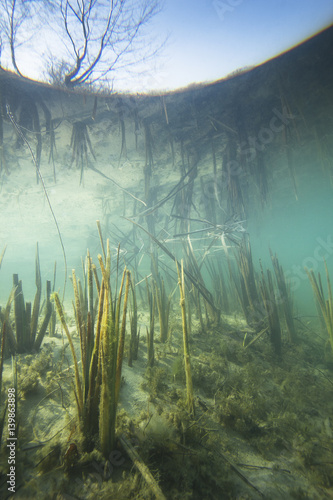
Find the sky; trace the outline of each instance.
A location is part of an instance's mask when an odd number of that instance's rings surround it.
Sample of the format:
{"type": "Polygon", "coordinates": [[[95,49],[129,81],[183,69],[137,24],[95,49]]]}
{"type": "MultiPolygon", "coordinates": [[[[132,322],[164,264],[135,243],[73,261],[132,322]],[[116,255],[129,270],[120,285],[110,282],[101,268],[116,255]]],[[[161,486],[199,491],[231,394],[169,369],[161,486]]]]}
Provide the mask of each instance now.
{"type": "MultiPolygon", "coordinates": [[[[114,85],[115,90],[138,92],[171,90],[184,87],[193,83],[210,82],[220,79],[239,69],[260,64],[310,37],[333,23],[333,0],[161,0],[162,8],[148,27],[148,35],[158,45],[165,40],[164,46],[153,59],[149,60],[145,67],[140,66],[138,75],[118,72],[114,85]]],[[[30,78],[40,79],[42,57],[32,55],[28,45],[26,50],[19,59],[21,71],[30,78]]],[[[44,50],[44,60],[47,55],[44,50]]]]}
{"type": "Polygon", "coordinates": [[[164,48],[146,73],[135,79],[129,79],[118,83],[125,91],[127,87],[140,91],[143,86],[147,90],[169,90],[186,86],[192,83],[215,81],[243,67],[257,65],[294,46],[333,23],[333,0],[165,0],[163,10],[155,19],[151,28],[160,38],[164,36],[168,37],[164,48]]]}

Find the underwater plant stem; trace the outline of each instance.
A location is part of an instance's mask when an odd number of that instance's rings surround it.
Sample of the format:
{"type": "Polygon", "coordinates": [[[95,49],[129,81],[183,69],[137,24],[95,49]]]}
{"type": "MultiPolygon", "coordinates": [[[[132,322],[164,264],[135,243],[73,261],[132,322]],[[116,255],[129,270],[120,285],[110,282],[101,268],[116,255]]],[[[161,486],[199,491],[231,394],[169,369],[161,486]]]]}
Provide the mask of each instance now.
{"type": "Polygon", "coordinates": [[[91,435],[94,429],[98,424],[98,413],[97,409],[99,403],[101,375],[101,363],[100,346],[101,328],[103,316],[105,291],[104,280],[102,282],[99,294],[99,301],[97,317],[95,341],[94,343],[93,350],[90,361],[87,390],[86,395],[87,393],[85,404],[84,423],[85,435],[91,435]]]}
{"type": "Polygon", "coordinates": [[[147,366],[151,368],[154,366],[154,333],[155,311],[155,296],[152,291],[150,293],[149,288],[147,289],[149,301],[150,315],[150,320],[149,331],[147,326],[147,366]]]}
{"type": "Polygon", "coordinates": [[[324,320],[327,332],[329,336],[329,340],[333,354],[333,302],[331,285],[327,266],[326,261],[324,261],[327,283],[328,295],[328,299],[325,299],[321,279],[320,273],[318,273],[318,281],[312,269],[310,272],[306,267],[305,269],[312,287],[314,295],[319,305],[321,312],[322,316],[324,320]]]}
{"type": "Polygon", "coordinates": [[[103,254],[104,260],[105,263],[106,261],[106,254],[104,244],[102,233],[100,221],[98,219],[96,222],[98,230],[101,246],[103,254]]]}
{"type": "Polygon", "coordinates": [[[115,446],[115,434],[116,420],[117,400],[120,383],[122,356],[122,350],[120,337],[122,332],[119,332],[120,319],[120,307],[123,287],[126,274],[127,279],[124,302],[123,318],[123,338],[125,334],[125,321],[129,287],[129,272],[125,269],[123,275],[116,306],[113,304],[110,283],[110,265],[111,261],[109,240],[107,240],[107,257],[106,266],[104,269],[101,256],[99,256],[103,277],[105,290],[104,299],[100,346],[101,360],[101,394],[99,410],[99,431],[101,451],[106,458],[115,446]]]}
{"type": "Polygon", "coordinates": [[[194,416],[195,410],[194,403],[192,378],[190,360],[189,343],[187,327],[187,322],[185,300],[185,283],[184,276],[183,259],[181,262],[181,271],[179,271],[178,263],[176,262],[179,281],[180,297],[180,303],[182,315],[183,341],[184,354],[185,372],[186,380],[187,400],[187,404],[189,412],[194,416]]]}
{"type": "Polygon", "coordinates": [[[139,202],[145,206],[147,206],[145,202],[142,200],[133,195],[133,194],[124,188],[112,178],[106,175],[102,172],[96,168],[90,165],[89,168],[100,175],[104,178],[110,181],[126,194],[133,198],[134,200],[139,202]]]}
{"type": "Polygon", "coordinates": [[[0,256],[0,268],[1,270],[1,265],[4,257],[7,246],[8,245],[5,245],[0,256]]]}
{"type": "Polygon", "coordinates": [[[126,316],[128,299],[129,289],[131,281],[130,276],[130,271],[126,269],[126,280],[124,300],[123,307],[123,312],[122,323],[120,332],[117,359],[116,377],[115,392],[115,404],[117,405],[119,394],[121,378],[122,363],[123,359],[124,347],[125,340],[126,320],[126,316]]]}
{"type": "Polygon", "coordinates": [[[159,284],[156,280],[152,283],[155,290],[156,300],[159,317],[160,331],[160,341],[164,343],[167,339],[168,335],[168,326],[170,306],[170,299],[167,297],[165,289],[164,281],[158,274],[157,276],[159,284]]]}
{"type": "Polygon", "coordinates": [[[57,292],[54,292],[52,296],[55,303],[59,318],[64,329],[69,343],[72,354],[74,364],[75,376],[76,397],[78,409],[79,418],[82,418],[83,402],[82,387],[79,374],[78,363],[73,342],[70,335],[64,314],[63,308],[58,294],[57,292]]]}
{"type": "Polygon", "coordinates": [[[82,316],[81,306],[81,302],[79,296],[78,285],[75,272],[73,268],[72,273],[72,280],[74,292],[74,296],[75,304],[74,311],[76,320],[77,330],[79,334],[81,352],[82,372],[83,377],[82,380],[85,380],[86,364],[86,334],[85,327],[82,316]]]}
{"type": "Polygon", "coordinates": [[[132,301],[132,313],[130,316],[130,329],[131,333],[130,340],[130,346],[128,358],[128,366],[132,367],[132,361],[137,359],[138,343],[137,320],[137,305],[135,285],[135,278],[131,279],[132,301]]]}
{"type": "Polygon", "coordinates": [[[94,315],[93,292],[93,275],[91,267],[91,260],[90,255],[88,250],[87,255],[87,304],[88,308],[87,315],[87,323],[86,346],[86,356],[85,379],[85,394],[86,396],[88,391],[89,385],[89,377],[90,363],[94,347],[94,315]]]}
{"type": "Polygon", "coordinates": [[[269,328],[271,341],[276,354],[280,357],[282,350],[281,335],[281,331],[279,315],[274,289],[271,271],[267,269],[267,281],[266,281],[264,273],[261,262],[260,261],[261,273],[261,277],[262,277],[260,285],[263,303],[266,312],[269,328]]]}
{"type": "MultiPolygon", "coordinates": [[[[188,271],[184,268],[184,273],[191,282],[198,290],[198,291],[209,304],[213,310],[215,312],[219,314],[219,311],[214,304],[212,295],[202,283],[198,282],[198,280],[188,271]]],[[[175,256],[170,252],[166,246],[148,231],[144,227],[132,220],[125,217],[122,218],[131,222],[145,232],[164,252],[175,262],[178,267],[179,263],[175,256]]]]}
{"type": "Polygon", "coordinates": [[[282,303],[285,319],[287,329],[290,342],[297,342],[297,336],[294,322],[293,318],[292,303],[288,292],[284,274],[282,267],[279,262],[277,256],[272,253],[270,248],[270,254],[275,274],[278,287],[282,301],[282,303]]]}
{"type": "Polygon", "coordinates": [[[11,321],[10,323],[9,318],[11,307],[11,305],[14,300],[17,289],[18,288],[14,286],[10,294],[4,311],[2,314],[2,322],[5,323],[6,321],[6,332],[7,344],[12,355],[13,354],[17,352],[17,341],[11,327],[11,321]]]}
{"type": "Polygon", "coordinates": [[[40,310],[40,303],[42,286],[41,283],[41,279],[40,264],[39,257],[38,242],[36,248],[35,270],[36,276],[35,280],[37,289],[34,300],[33,308],[30,326],[30,344],[33,345],[35,341],[36,334],[38,325],[38,318],[40,310]]]}
{"type": "Polygon", "coordinates": [[[109,291],[110,291],[108,282],[104,283],[104,294],[103,313],[101,327],[100,357],[101,359],[101,382],[99,412],[99,435],[101,450],[104,456],[107,456],[111,449],[112,438],[111,435],[112,431],[110,423],[111,419],[110,408],[110,400],[112,396],[111,388],[114,387],[114,378],[111,377],[110,356],[111,351],[110,338],[112,335],[112,331],[114,328],[114,323],[110,315],[110,306],[109,302],[110,296],[109,291]]]}
{"type": "Polygon", "coordinates": [[[13,283],[16,288],[14,299],[14,305],[15,323],[16,333],[17,347],[19,352],[23,352],[28,349],[28,344],[30,333],[27,329],[26,313],[23,293],[22,286],[22,282],[19,278],[17,274],[13,274],[13,283]]]}
{"type": "Polygon", "coordinates": [[[43,321],[36,339],[33,345],[33,348],[37,351],[38,351],[40,347],[46,332],[52,313],[52,305],[50,300],[51,288],[51,282],[47,280],[47,291],[46,308],[46,312],[43,321]]]}

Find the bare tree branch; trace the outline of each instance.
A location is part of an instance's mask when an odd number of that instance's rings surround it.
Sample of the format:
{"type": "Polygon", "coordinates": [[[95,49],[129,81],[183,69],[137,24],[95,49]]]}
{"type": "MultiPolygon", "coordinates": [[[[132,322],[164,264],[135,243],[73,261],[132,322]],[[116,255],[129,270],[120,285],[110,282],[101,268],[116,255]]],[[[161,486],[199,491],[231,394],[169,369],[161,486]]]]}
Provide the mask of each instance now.
{"type": "Polygon", "coordinates": [[[6,43],[2,46],[10,59],[13,69],[22,76],[21,70],[23,58],[29,48],[35,44],[38,38],[43,42],[39,45],[43,48],[42,58],[38,55],[37,61],[43,58],[53,76],[57,78],[64,74],[64,84],[69,87],[86,84],[110,77],[119,66],[125,67],[135,62],[140,62],[156,50],[150,51],[148,43],[144,44],[145,28],[159,11],[161,0],[0,0],[0,30],[5,33],[6,43]],[[52,33],[64,47],[66,56],[59,45],[52,47],[48,33],[52,33]],[[49,59],[44,54],[45,49],[50,54],[49,59]]]}
{"type": "Polygon", "coordinates": [[[12,0],[12,2],[10,14],[10,44],[11,58],[13,66],[16,72],[21,76],[23,76],[20,71],[17,65],[15,53],[15,39],[17,31],[16,29],[15,20],[15,14],[16,0],[12,0]]]}
{"type": "Polygon", "coordinates": [[[128,55],[133,42],[138,39],[142,29],[159,11],[159,0],[144,0],[140,3],[127,0],[102,0],[96,1],[81,0],[75,4],[69,0],[67,0],[71,12],[64,10],[64,20],[67,34],[74,50],[75,64],[65,78],[66,86],[73,86],[96,80],[100,77],[105,77],[113,70],[121,59],[128,55]],[[93,26],[90,31],[90,19],[93,26]],[[77,35],[81,32],[81,38],[77,35]]]}
{"type": "Polygon", "coordinates": [[[23,75],[19,67],[17,55],[19,48],[27,47],[36,34],[37,27],[41,25],[46,27],[47,23],[47,16],[50,17],[50,13],[54,12],[55,5],[58,4],[57,0],[0,0],[0,29],[4,37],[2,46],[3,52],[9,51],[10,60],[14,70],[21,76],[23,75]]]}

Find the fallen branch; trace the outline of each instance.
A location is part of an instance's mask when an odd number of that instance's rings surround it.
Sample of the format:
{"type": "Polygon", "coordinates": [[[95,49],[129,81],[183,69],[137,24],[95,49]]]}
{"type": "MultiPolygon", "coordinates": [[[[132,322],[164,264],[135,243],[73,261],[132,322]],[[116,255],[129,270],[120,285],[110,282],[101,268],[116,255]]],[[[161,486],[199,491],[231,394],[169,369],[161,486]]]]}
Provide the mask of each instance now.
{"type": "Polygon", "coordinates": [[[120,435],[120,440],[122,444],[124,449],[137,468],[144,478],[147,484],[150,488],[154,494],[157,500],[166,500],[166,499],[156,481],[150,472],[148,468],[144,463],[139,455],[131,444],[124,435],[120,435]]]}

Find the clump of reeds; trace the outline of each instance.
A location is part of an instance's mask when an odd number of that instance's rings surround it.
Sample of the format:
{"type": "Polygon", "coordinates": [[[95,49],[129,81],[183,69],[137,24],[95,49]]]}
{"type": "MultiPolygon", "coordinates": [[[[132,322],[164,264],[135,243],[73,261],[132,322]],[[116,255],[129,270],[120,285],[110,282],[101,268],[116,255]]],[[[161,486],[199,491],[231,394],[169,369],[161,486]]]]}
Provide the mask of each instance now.
{"type": "MultiPolygon", "coordinates": [[[[96,268],[92,264],[89,252],[86,261],[86,293],[81,287],[73,270],[73,282],[75,302],[75,317],[80,340],[82,369],[80,374],[79,365],[71,336],[69,332],[61,302],[57,293],[53,295],[59,317],[68,339],[73,358],[75,377],[75,386],[74,391],[81,428],[85,438],[85,449],[92,449],[97,441],[96,436],[98,432],[98,439],[102,453],[107,457],[115,445],[116,413],[119,394],[125,335],[127,303],[131,280],[129,271],[125,268],[122,277],[119,293],[112,294],[110,281],[111,267],[111,260],[109,240],[107,240],[107,250],[106,255],[102,244],[105,261],[100,254],[98,258],[102,275],[101,284],[97,278],[96,268]],[[95,276],[96,285],[98,296],[98,304],[95,322],[94,318],[93,295],[93,276],[95,276]],[[122,316],[120,310],[123,297],[122,316]]],[[[118,260],[116,270],[118,275],[118,260]]]]}
{"type": "Polygon", "coordinates": [[[280,264],[276,255],[276,253],[274,256],[271,250],[270,251],[271,258],[275,274],[280,296],[280,302],[282,305],[283,312],[287,330],[289,339],[292,342],[296,342],[297,339],[296,330],[293,317],[292,304],[289,291],[288,291],[282,266],[280,264]]]}
{"type": "Polygon", "coordinates": [[[267,279],[261,265],[261,280],[259,286],[262,298],[264,309],[266,314],[266,318],[270,335],[271,342],[275,352],[279,357],[282,351],[281,332],[280,322],[279,315],[276,298],[274,290],[272,275],[271,271],[267,269],[267,279]]]}
{"type": "Polygon", "coordinates": [[[38,351],[46,333],[53,309],[50,299],[51,291],[51,282],[47,280],[46,287],[46,298],[44,318],[40,326],[38,325],[41,308],[41,303],[42,289],[38,244],[37,243],[35,269],[35,274],[36,292],[33,305],[29,301],[25,303],[21,279],[20,281],[17,273],[13,275],[13,288],[8,302],[4,312],[0,312],[0,319],[3,325],[6,317],[6,354],[12,354],[38,351]],[[14,303],[14,331],[11,324],[8,320],[10,308],[13,301],[14,303]]]}
{"type": "Polygon", "coordinates": [[[333,305],[332,292],[329,274],[327,266],[326,261],[324,261],[327,284],[328,298],[326,298],[323,289],[322,282],[320,273],[318,271],[318,275],[317,279],[313,270],[309,271],[306,267],[305,269],[311,284],[315,298],[316,299],[324,321],[329,338],[329,340],[331,347],[332,353],[333,355],[333,305]]]}
{"type": "MultiPolygon", "coordinates": [[[[234,279],[236,288],[243,311],[248,324],[253,326],[254,320],[257,324],[258,314],[258,307],[260,303],[253,263],[250,241],[244,238],[239,248],[239,252],[236,258],[239,271],[239,284],[235,278],[234,279]]],[[[259,322],[260,324],[260,317],[259,322]]]]}

